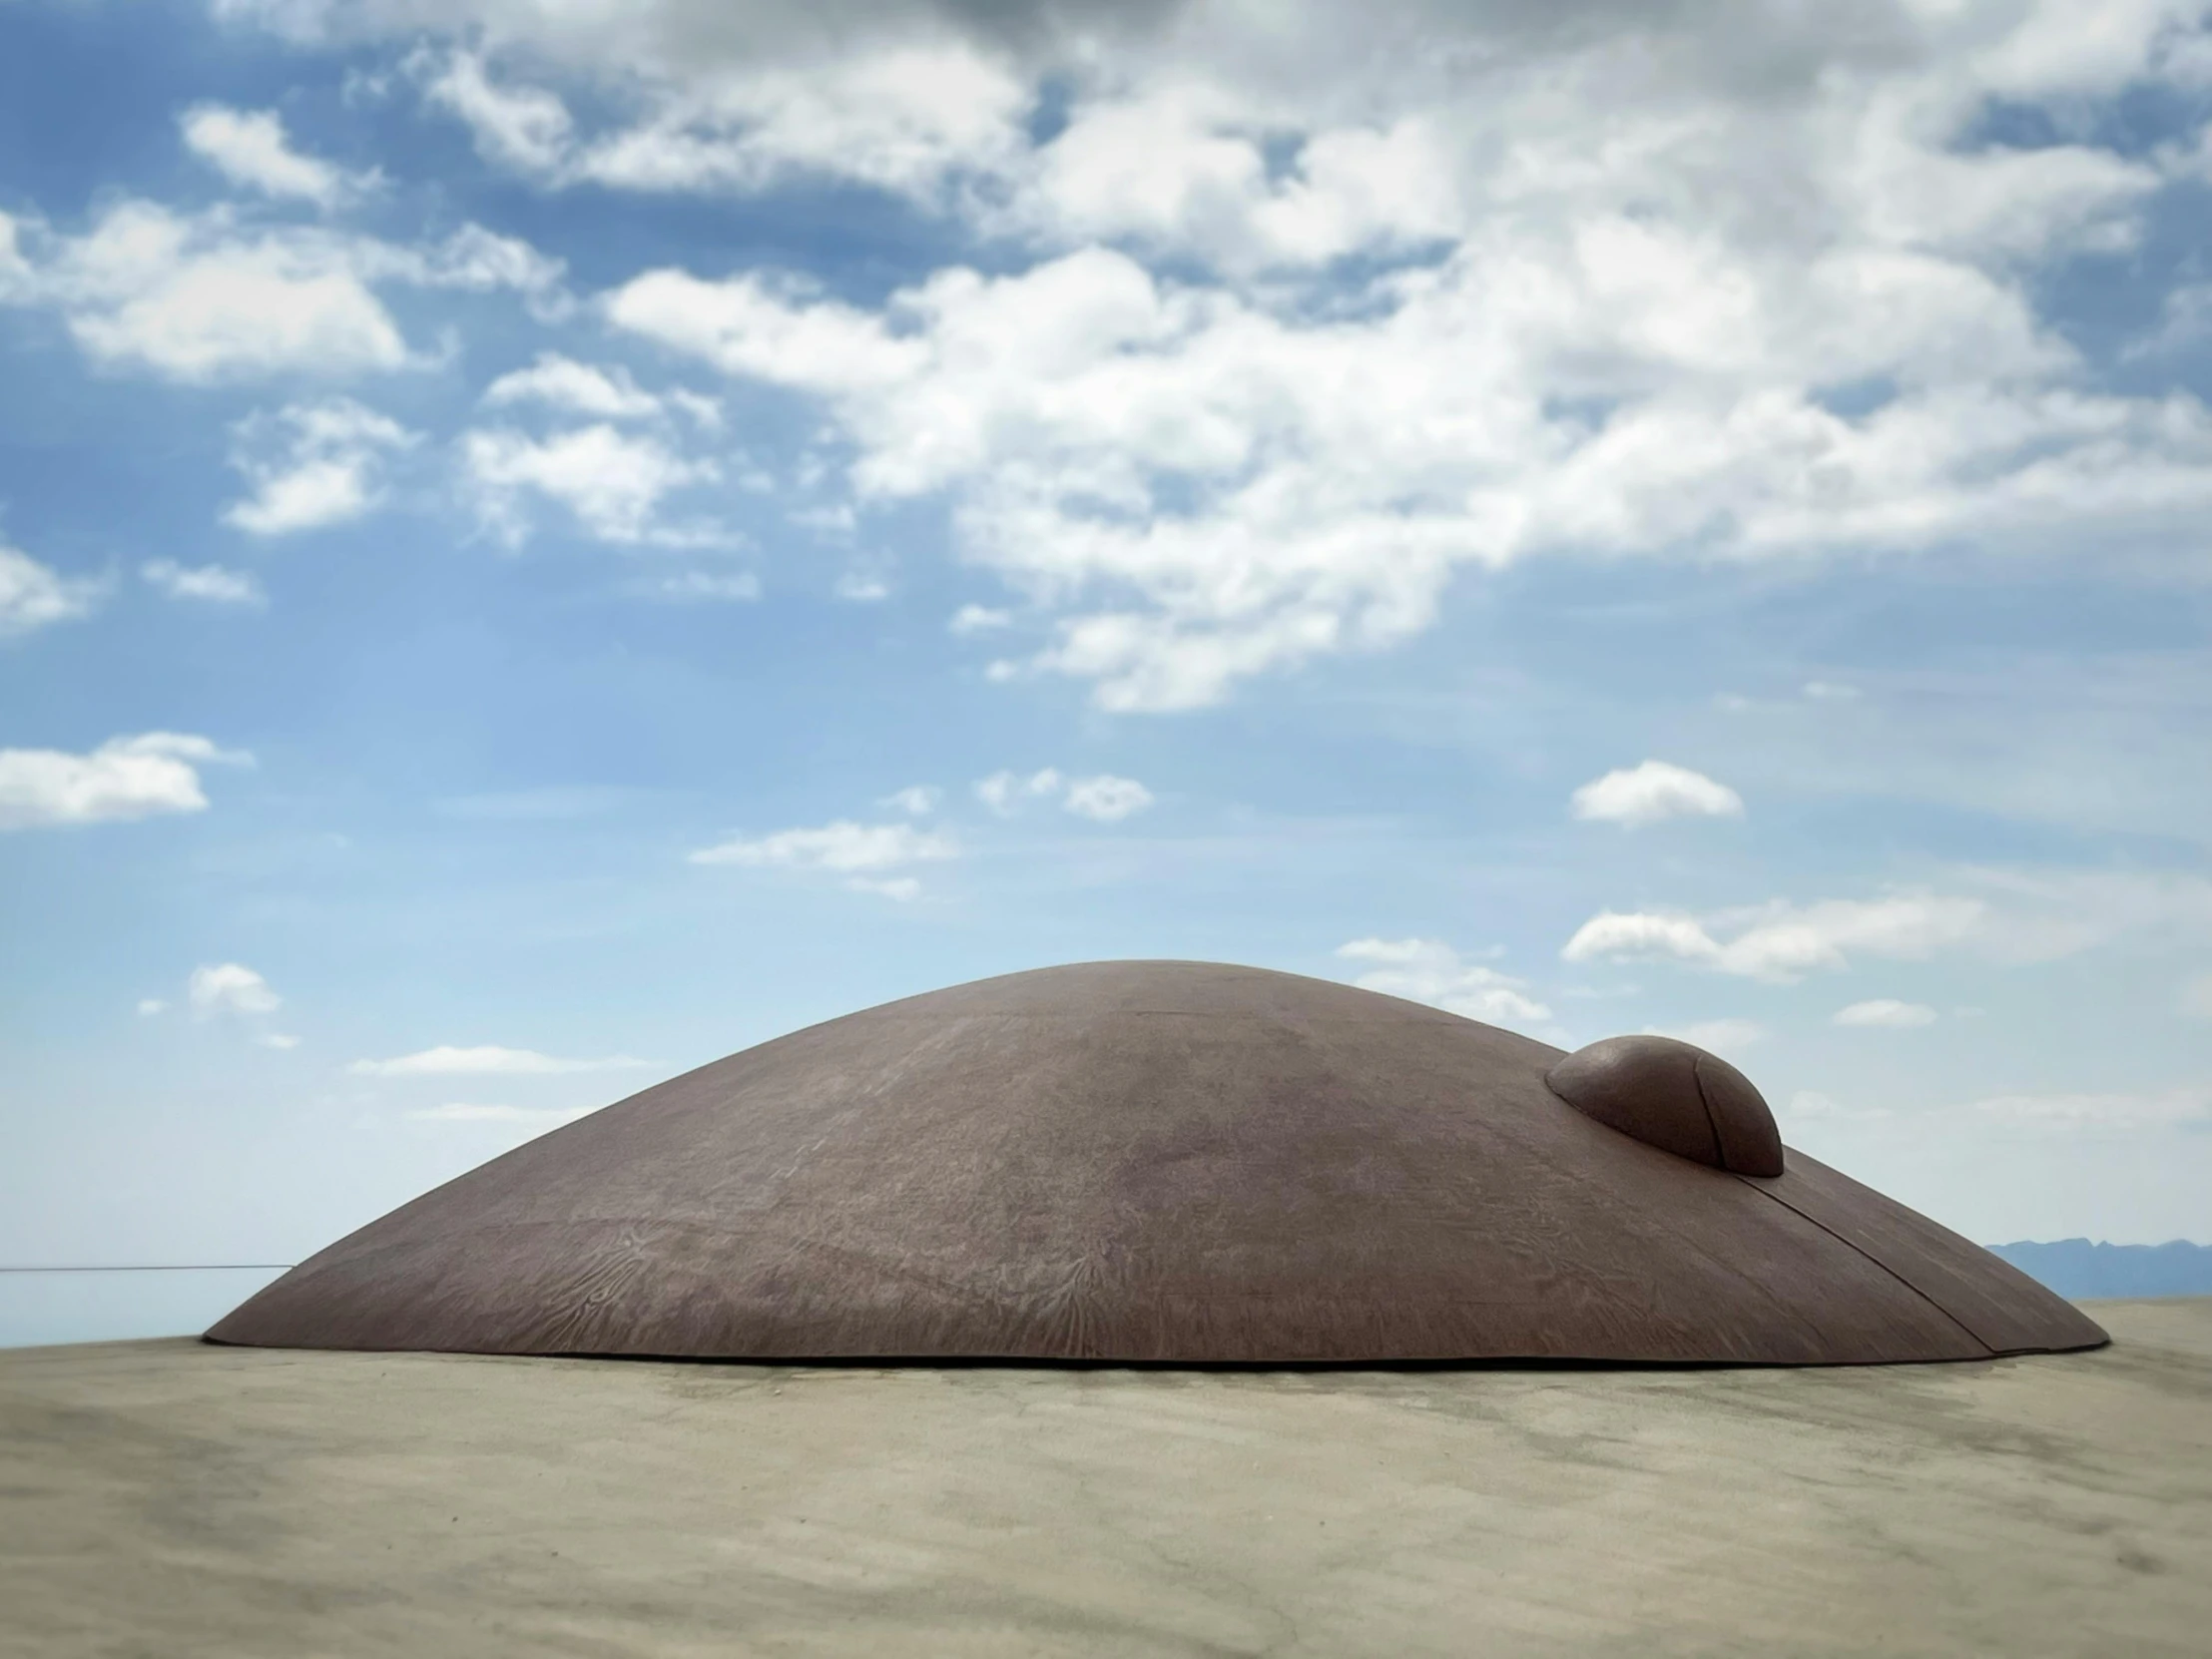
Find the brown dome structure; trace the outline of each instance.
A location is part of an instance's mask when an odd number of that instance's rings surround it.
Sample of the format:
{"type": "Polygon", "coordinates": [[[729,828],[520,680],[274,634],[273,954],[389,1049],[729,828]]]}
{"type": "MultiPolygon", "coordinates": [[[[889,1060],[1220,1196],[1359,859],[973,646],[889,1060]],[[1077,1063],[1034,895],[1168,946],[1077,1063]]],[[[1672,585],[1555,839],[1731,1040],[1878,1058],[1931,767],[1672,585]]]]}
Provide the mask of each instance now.
{"type": "Polygon", "coordinates": [[[280,1347],[708,1358],[1353,1364],[1509,1359],[1784,1364],[1956,1360],[2100,1346],[2105,1334],[2071,1306],[1973,1244],[1782,1144],[1757,1089],[1724,1061],[1664,1038],[1617,1038],[1574,1054],[1435,1009],[1332,982],[1216,963],[1106,962],[1012,974],[897,1001],[776,1039],[664,1083],[496,1158],[337,1242],[249,1301],[208,1333],[213,1342],[280,1347]]]}

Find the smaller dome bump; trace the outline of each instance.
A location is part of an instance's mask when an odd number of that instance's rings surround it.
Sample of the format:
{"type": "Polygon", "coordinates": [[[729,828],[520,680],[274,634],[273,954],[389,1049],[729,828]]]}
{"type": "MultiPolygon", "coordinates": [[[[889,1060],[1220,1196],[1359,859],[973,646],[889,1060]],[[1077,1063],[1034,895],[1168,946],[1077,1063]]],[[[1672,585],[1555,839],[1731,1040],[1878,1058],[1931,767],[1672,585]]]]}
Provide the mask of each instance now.
{"type": "Polygon", "coordinates": [[[1685,1042],[1657,1035],[1631,1035],[1603,1039],[1570,1054],[1551,1068],[1544,1079],[1551,1092],[1588,1117],[1664,1151],[1719,1169],[1748,1176],[1772,1177],[1784,1174],[1783,1149],[1775,1119],[1760,1093],[1739,1070],[1717,1056],[1685,1042]]]}

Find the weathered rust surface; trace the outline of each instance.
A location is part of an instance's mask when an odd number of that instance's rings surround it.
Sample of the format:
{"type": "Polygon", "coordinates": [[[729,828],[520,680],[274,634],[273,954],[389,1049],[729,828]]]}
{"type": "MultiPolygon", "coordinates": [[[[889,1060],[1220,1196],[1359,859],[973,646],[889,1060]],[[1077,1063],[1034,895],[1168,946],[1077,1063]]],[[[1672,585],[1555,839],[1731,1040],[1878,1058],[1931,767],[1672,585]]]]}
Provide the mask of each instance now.
{"type": "Polygon", "coordinates": [[[1955,1236],[1793,1151],[1781,1178],[1754,1180],[1658,1149],[1582,1114],[1545,1085],[1560,1050],[1437,1010],[1331,982],[1215,963],[1108,962],[1011,974],[889,1004],[780,1038],[660,1085],[491,1161],[334,1244],[242,1306],[208,1333],[215,1342],[304,1348],[729,1358],[1006,1359],[1299,1363],[1505,1359],[1837,1364],[1957,1359],[2100,1344],[2104,1336],[2074,1309],[1955,1236]]]}

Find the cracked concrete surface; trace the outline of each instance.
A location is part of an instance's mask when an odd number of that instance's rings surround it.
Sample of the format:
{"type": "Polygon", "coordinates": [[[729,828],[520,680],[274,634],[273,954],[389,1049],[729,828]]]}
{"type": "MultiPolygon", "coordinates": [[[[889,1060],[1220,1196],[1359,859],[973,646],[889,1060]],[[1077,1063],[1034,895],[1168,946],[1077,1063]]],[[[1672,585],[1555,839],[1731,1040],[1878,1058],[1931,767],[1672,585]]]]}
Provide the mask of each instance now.
{"type": "Polygon", "coordinates": [[[2202,1655],[2212,1620],[2212,1298],[2093,1305],[2110,1350],[1986,1363],[1824,1371],[1556,1369],[1266,1372],[724,1366],[221,1349],[180,1341],[0,1352],[0,1655],[330,1659],[353,1656],[1021,1655],[2202,1655]]]}

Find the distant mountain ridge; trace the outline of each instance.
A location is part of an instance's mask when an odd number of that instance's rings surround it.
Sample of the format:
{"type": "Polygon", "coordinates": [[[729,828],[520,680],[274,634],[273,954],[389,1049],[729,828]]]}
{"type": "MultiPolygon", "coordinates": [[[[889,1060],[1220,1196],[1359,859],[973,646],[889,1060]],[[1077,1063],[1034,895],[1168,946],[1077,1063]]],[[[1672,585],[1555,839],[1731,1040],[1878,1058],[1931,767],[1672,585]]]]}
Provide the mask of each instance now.
{"type": "Polygon", "coordinates": [[[1992,1253],[2067,1299],[2212,1295],[2212,1247],[2179,1240],[2157,1245],[2116,1245],[2076,1238],[2050,1242],[2018,1242],[1986,1246],[1992,1253]]]}

